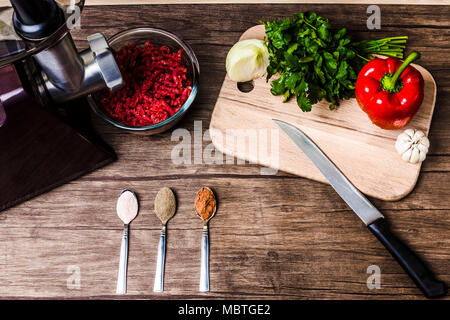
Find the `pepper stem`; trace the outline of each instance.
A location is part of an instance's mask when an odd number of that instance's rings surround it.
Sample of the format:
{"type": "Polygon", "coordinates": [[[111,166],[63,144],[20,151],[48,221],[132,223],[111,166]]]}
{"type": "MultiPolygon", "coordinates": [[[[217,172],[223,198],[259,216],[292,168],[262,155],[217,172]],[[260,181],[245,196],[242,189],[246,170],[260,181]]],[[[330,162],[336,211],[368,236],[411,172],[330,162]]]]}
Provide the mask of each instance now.
{"type": "Polygon", "coordinates": [[[382,86],[384,90],[391,91],[389,92],[395,91],[397,81],[400,76],[409,64],[416,60],[420,58],[420,53],[416,51],[412,51],[397,70],[392,76],[387,76],[383,77],[382,82],[382,86]]]}

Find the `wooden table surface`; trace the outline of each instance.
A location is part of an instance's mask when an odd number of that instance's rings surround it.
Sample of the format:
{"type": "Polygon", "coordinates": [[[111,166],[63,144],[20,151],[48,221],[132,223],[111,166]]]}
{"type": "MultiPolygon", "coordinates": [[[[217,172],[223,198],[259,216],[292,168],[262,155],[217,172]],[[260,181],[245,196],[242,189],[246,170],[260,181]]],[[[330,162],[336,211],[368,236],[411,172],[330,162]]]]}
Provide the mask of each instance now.
{"type": "MultiPolygon", "coordinates": [[[[260,176],[260,167],[248,164],[240,165],[172,164],[171,153],[178,141],[171,141],[171,132],[145,137],[121,133],[95,118],[96,126],[103,137],[118,152],[119,160],[113,164],[0,214],[0,298],[36,297],[53,298],[162,298],[365,299],[422,299],[422,295],[389,254],[374,238],[330,186],[279,172],[272,176],[260,176]],[[123,188],[131,188],[139,194],[141,208],[139,216],[131,225],[130,237],[128,292],[127,296],[115,296],[115,291],[122,227],[115,211],[116,198],[123,188]],[[193,204],[196,191],[202,186],[211,186],[216,192],[220,207],[210,226],[211,293],[199,294],[201,222],[194,214],[193,204]],[[159,295],[152,292],[160,225],[153,211],[154,197],[161,186],[171,187],[176,192],[179,208],[168,228],[165,292],[159,295]],[[366,284],[370,264],[381,268],[381,289],[369,290],[366,284]],[[80,280],[79,288],[71,281],[78,276],[80,280]]],[[[366,5],[265,5],[152,5],[87,7],[82,17],[82,29],[72,32],[78,45],[85,48],[87,35],[98,31],[110,36],[123,29],[138,26],[153,26],[167,29],[183,37],[197,53],[201,67],[200,93],[193,108],[177,127],[193,131],[195,121],[200,121],[204,131],[208,128],[213,107],[225,74],[224,63],[227,52],[242,32],[259,21],[287,16],[303,10],[313,10],[329,18],[334,26],[346,26],[355,36],[368,39],[396,35],[409,35],[409,48],[422,52],[420,63],[433,74],[438,86],[437,104],[430,134],[431,148],[415,190],[405,199],[395,202],[372,201],[388,218],[394,231],[427,261],[440,279],[450,283],[450,218],[450,111],[449,26],[450,6],[406,6],[382,5],[382,29],[375,32],[366,30],[366,5]]],[[[210,141],[203,141],[203,149],[209,145],[210,141]]]]}
{"type": "MultiPolygon", "coordinates": [[[[213,4],[218,3],[218,4],[249,3],[255,3],[259,4],[264,3],[321,3],[329,4],[327,3],[352,4],[360,4],[366,2],[363,0],[85,0],[86,5],[121,5],[144,4],[187,4],[185,3],[194,4],[213,4]]],[[[416,4],[439,5],[449,4],[450,0],[371,0],[369,4],[416,4]]],[[[0,0],[0,6],[10,6],[10,0],[0,0]]],[[[59,3],[64,4],[69,4],[72,0],[55,0],[59,3]]],[[[79,0],[75,0],[77,3],[79,0]]]]}

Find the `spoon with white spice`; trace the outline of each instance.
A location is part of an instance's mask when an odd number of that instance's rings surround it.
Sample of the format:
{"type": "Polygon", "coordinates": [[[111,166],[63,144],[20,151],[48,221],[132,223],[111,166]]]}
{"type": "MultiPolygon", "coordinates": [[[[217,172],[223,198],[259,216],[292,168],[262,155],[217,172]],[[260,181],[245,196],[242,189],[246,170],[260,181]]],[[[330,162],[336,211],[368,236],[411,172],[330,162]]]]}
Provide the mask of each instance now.
{"type": "Polygon", "coordinates": [[[154,207],[154,211],[156,215],[160,220],[162,224],[162,228],[158,247],[158,251],[156,271],[154,282],[154,292],[162,292],[164,285],[164,268],[165,262],[166,240],[166,227],[167,223],[174,215],[176,211],[176,200],[175,196],[173,192],[170,188],[165,187],[160,189],[155,199],[154,207]]]}
{"type": "Polygon", "coordinates": [[[138,213],[139,206],[138,205],[138,200],[136,194],[127,189],[122,191],[118,199],[116,208],[118,216],[122,220],[124,224],[124,228],[122,241],[121,246],[119,268],[117,283],[116,294],[125,294],[127,289],[127,275],[128,253],[128,238],[129,224],[134,220],[138,213]]]}

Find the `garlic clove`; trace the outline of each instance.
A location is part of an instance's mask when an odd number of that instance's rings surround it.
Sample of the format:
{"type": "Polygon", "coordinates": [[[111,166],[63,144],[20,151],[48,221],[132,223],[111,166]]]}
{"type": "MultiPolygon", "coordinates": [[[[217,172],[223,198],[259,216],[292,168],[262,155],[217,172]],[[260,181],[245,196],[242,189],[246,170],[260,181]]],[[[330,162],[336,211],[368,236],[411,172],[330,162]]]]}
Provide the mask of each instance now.
{"type": "Polygon", "coordinates": [[[411,138],[407,135],[406,134],[404,135],[400,135],[397,139],[397,141],[404,143],[408,142],[412,142],[411,138]]]}
{"type": "Polygon", "coordinates": [[[411,163],[418,163],[420,155],[420,152],[418,148],[412,148],[411,151],[412,149],[411,155],[409,161],[411,163]]]}
{"type": "Polygon", "coordinates": [[[412,138],[413,141],[420,141],[421,138],[424,137],[425,133],[424,135],[423,131],[419,130],[417,130],[414,134],[412,138]]]}
{"type": "Polygon", "coordinates": [[[419,154],[419,162],[421,162],[425,160],[427,152],[422,152],[422,150],[419,154]]]}
{"type": "Polygon", "coordinates": [[[411,148],[412,143],[411,141],[407,142],[405,142],[401,141],[398,145],[397,149],[398,153],[402,154],[403,153],[409,149],[411,148]]]}
{"type": "Polygon", "coordinates": [[[427,153],[428,152],[428,148],[427,146],[422,144],[419,144],[416,146],[419,150],[420,151],[424,153],[427,153]]]}
{"type": "Polygon", "coordinates": [[[397,140],[397,142],[407,143],[408,142],[412,142],[412,140],[406,136],[404,137],[399,137],[397,140]]]}
{"type": "Polygon", "coordinates": [[[414,136],[415,130],[413,129],[408,129],[404,131],[403,134],[407,135],[410,139],[411,138],[414,136]]]}
{"type": "Polygon", "coordinates": [[[404,161],[409,161],[411,157],[412,151],[412,150],[410,147],[409,149],[404,152],[403,152],[401,156],[404,161]]]}
{"type": "Polygon", "coordinates": [[[427,148],[428,149],[430,145],[429,139],[425,136],[423,136],[420,140],[420,144],[426,146],[427,148]]]}

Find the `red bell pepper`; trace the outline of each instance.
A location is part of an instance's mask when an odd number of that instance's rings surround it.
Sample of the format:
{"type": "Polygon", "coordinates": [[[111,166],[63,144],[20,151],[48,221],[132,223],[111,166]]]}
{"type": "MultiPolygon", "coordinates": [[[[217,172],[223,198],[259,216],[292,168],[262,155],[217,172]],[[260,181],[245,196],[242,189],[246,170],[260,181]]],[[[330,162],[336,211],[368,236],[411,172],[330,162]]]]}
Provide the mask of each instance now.
{"type": "Polygon", "coordinates": [[[405,126],[414,116],[422,103],[424,95],[424,81],[420,72],[409,64],[420,57],[419,52],[413,52],[402,62],[395,58],[390,58],[384,59],[376,58],[367,63],[362,69],[358,76],[355,88],[355,93],[356,99],[362,110],[365,111],[373,123],[383,129],[399,129],[405,126]]]}

